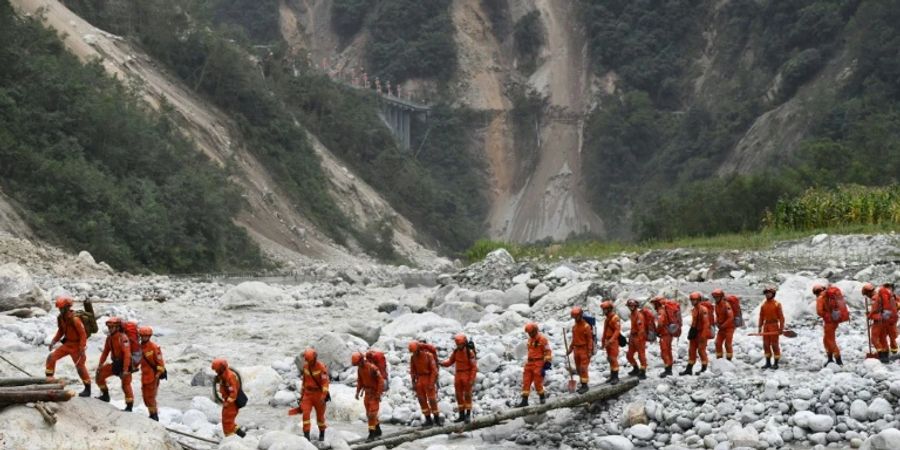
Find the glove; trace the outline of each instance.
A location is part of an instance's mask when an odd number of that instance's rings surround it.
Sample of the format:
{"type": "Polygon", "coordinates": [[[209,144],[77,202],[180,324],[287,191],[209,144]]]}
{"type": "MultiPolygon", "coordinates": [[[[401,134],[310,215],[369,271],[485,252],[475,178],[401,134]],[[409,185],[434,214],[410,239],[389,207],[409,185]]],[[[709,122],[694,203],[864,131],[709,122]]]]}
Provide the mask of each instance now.
{"type": "Polygon", "coordinates": [[[330,393],[326,393],[325,402],[326,403],[331,401],[331,398],[330,393]]]}
{"type": "Polygon", "coordinates": [[[56,343],[57,342],[51,342],[48,347],[48,351],[52,352],[54,347],[56,343]]]}
{"type": "Polygon", "coordinates": [[[545,376],[547,371],[552,367],[551,362],[547,361],[546,360],[543,366],[542,365],[541,374],[543,376],[545,376]]]}
{"type": "Polygon", "coordinates": [[[688,334],[688,340],[692,340],[696,339],[697,335],[698,335],[698,331],[696,327],[691,327],[688,334]]]}
{"type": "Polygon", "coordinates": [[[354,397],[357,401],[359,398],[359,392],[356,392],[354,397]]]}
{"type": "Polygon", "coordinates": [[[676,324],[669,324],[668,323],[667,328],[670,334],[674,334],[677,330],[678,329],[676,324]]]}
{"type": "Polygon", "coordinates": [[[887,320],[891,318],[891,312],[889,311],[883,311],[881,315],[883,320],[887,320]]]}

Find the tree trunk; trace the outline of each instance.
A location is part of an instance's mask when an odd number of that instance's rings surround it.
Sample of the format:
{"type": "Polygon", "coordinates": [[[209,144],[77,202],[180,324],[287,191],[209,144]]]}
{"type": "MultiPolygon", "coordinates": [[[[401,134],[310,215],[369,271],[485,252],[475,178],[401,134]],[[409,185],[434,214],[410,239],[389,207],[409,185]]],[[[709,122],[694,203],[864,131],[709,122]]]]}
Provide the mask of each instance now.
{"type": "Polygon", "coordinates": [[[45,377],[34,377],[32,378],[0,378],[0,387],[13,386],[19,386],[41,384],[54,384],[58,381],[49,382],[45,377]]]}
{"type": "Polygon", "coordinates": [[[634,379],[624,380],[616,385],[607,385],[592,389],[583,395],[572,396],[566,395],[548,402],[543,405],[535,405],[522,408],[512,408],[493,414],[476,418],[468,424],[462,423],[438,427],[419,429],[386,435],[376,440],[369,442],[359,440],[350,442],[352,450],[368,450],[380,446],[393,447],[404,443],[442,434],[460,433],[493,426],[505,421],[525,416],[542,414],[555,409],[575,407],[584,404],[612,398],[624,393],[638,385],[638,381],[634,379]]]}
{"type": "Polygon", "coordinates": [[[52,390],[30,391],[18,391],[8,392],[0,389],[0,405],[19,404],[42,401],[47,401],[56,402],[67,401],[75,395],[74,391],[66,390],[52,390]]]}
{"type": "Polygon", "coordinates": [[[65,389],[66,385],[58,382],[53,384],[46,384],[30,385],[16,386],[0,387],[0,392],[8,392],[36,391],[55,390],[60,390],[65,389]]]}

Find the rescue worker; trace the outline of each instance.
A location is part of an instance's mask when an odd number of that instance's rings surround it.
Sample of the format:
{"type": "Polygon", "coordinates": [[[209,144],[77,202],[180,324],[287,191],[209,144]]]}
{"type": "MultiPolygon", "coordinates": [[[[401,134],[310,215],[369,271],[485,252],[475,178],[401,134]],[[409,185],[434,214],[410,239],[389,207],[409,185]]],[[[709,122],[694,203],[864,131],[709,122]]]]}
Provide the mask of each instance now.
{"type": "Polygon", "coordinates": [[[716,358],[720,359],[724,356],[727,360],[731,361],[733,357],[733,337],[735,330],[735,312],[732,308],[730,303],[726,298],[722,289],[716,289],[710,294],[715,300],[715,322],[718,328],[715,342],[716,358]]]}
{"type": "Polygon", "coordinates": [[[575,370],[579,376],[581,385],[577,390],[580,395],[588,391],[589,373],[589,367],[590,361],[595,352],[594,341],[593,327],[584,319],[583,310],[580,306],[574,306],[570,313],[571,317],[575,320],[572,330],[572,339],[568,354],[574,354],[574,360],[575,370]]]}
{"type": "Polygon", "coordinates": [[[304,437],[310,441],[311,421],[311,411],[315,409],[320,442],[325,440],[325,432],[327,427],[325,419],[326,415],[326,403],[330,400],[328,371],[325,365],[317,359],[317,353],[313,348],[309,348],[304,351],[303,357],[305,362],[301,377],[301,396],[300,405],[302,413],[302,425],[304,437]]]}
{"type": "Polygon", "coordinates": [[[364,403],[368,424],[368,433],[367,441],[373,440],[381,436],[382,432],[379,421],[380,400],[383,393],[383,388],[385,384],[384,378],[379,368],[372,362],[366,358],[359,352],[354,352],[351,356],[351,363],[358,368],[357,386],[355,396],[358,400],[361,391],[364,395],[364,403]]]}
{"type": "Polygon", "coordinates": [[[473,349],[469,348],[469,342],[467,338],[464,334],[457,334],[454,338],[455,348],[448,358],[440,363],[442,367],[449,367],[455,364],[454,385],[459,417],[454,422],[458,423],[461,422],[469,423],[471,419],[472,401],[472,392],[477,373],[477,364],[476,353],[473,349]]]}
{"type": "Polygon", "coordinates": [[[890,342],[888,327],[890,326],[891,311],[893,307],[894,303],[893,299],[883,296],[876,292],[874,285],[870,283],[865,283],[862,288],[862,294],[870,299],[869,313],[868,316],[872,322],[870,331],[872,343],[875,348],[882,363],[887,363],[888,359],[890,342]]]}
{"type": "Polygon", "coordinates": [[[890,353],[896,355],[900,349],[897,342],[898,336],[898,306],[895,299],[893,283],[888,283],[883,284],[878,290],[877,294],[882,300],[886,306],[889,306],[890,318],[886,320],[885,326],[885,330],[890,348],[890,353]]]}
{"type": "Polygon", "coordinates": [[[55,304],[59,311],[57,322],[58,328],[56,333],[48,347],[50,352],[45,362],[45,374],[48,380],[53,380],[57,361],[62,358],[69,356],[73,360],[78,374],[85,387],[79,396],[88,398],[91,394],[91,379],[86,366],[86,356],[87,334],[80,318],[76,316],[72,309],[73,303],[72,298],[63,295],[56,298],[55,304]],[[63,345],[54,351],[53,347],[62,339],[63,345]]]}
{"type": "Polygon", "coordinates": [[[691,312],[691,326],[688,336],[689,343],[688,358],[688,363],[684,371],[680,372],[679,375],[694,375],[693,371],[693,367],[698,359],[701,361],[701,370],[697,374],[705,372],[708,366],[708,357],[707,350],[708,340],[712,338],[712,326],[713,318],[711,312],[711,308],[703,304],[702,295],[698,292],[692,292],[689,296],[693,308],[691,312]]]}
{"type": "Polygon", "coordinates": [[[763,348],[766,360],[763,369],[771,368],[774,370],[779,368],[778,364],[781,356],[781,352],[779,342],[781,334],[784,330],[785,325],[785,321],[781,305],[775,298],[776,288],[771,286],[764,289],[765,299],[760,309],[758,325],[758,332],[762,334],[763,342],[763,348]],[[771,362],[774,358],[774,364],[771,362]]]}
{"type": "Polygon", "coordinates": [[[601,308],[605,315],[604,327],[601,344],[607,354],[607,359],[610,366],[610,375],[606,382],[612,384],[617,384],[619,379],[618,376],[619,365],[618,361],[619,345],[619,339],[621,332],[621,325],[619,317],[615,311],[614,304],[611,300],[606,300],[601,303],[601,308]]]}
{"type": "Polygon", "coordinates": [[[630,311],[630,320],[631,324],[630,335],[626,357],[633,369],[627,374],[630,376],[636,376],[640,379],[646,379],[647,358],[646,357],[646,344],[648,337],[648,324],[638,301],[634,299],[629,299],[626,304],[630,311]],[[634,356],[637,355],[637,360],[634,356]]]}
{"type": "Polygon", "coordinates": [[[673,375],[672,369],[674,362],[673,351],[672,346],[673,336],[669,326],[670,324],[670,318],[666,311],[665,304],[670,301],[661,296],[657,296],[650,300],[657,313],[657,334],[659,339],[660,351],[660,355],[664,364],[664,370],[660,375],[660,379],[673,375]]]}
{"type": "Polygon", "coordinates": [[[438,378],[438,366],[434,353],[423,348],[418,341],[414,340],[409,343],[408,348],[411,354],[410,363],[410,374],[413,386],[416,392],[420,407],[425,418],[423,426],[428,427],[434,425],[442,426],[443,422],[439,414],[436,383],[438,378]]]}
{"type": "Polygon", "coordinates": [[[827,360],[824,365],[825,366],[835,361],[841,367],[842,361],[840,351],[836,341],[836,332],[839,322],[832,314],[834,307],[827,295],[827,290],[826,286],[817,283],[812,286],[812,292],[816,299],[816,307],[817,315],[822,318],[824,327],[823,340],[823,345],[827,356],[827,360]]]}
{"type": "Polygon", "coordinates": [[[126,405],[124,411],[133,411],[133,397],[131,367],[131,347],[127,335],[121,331],[122,320],[117,317],[110,317],[106,322],[108,333],[99,361],[99,367],[96,374],[97,383],[102,395],[97,398],[107,403],[110,399],[106,379],[113,375],[120,377],[126,405]],[[111,357],[111,363],[106,363],[107,357],[111,357]]]}
{"type": "Polygon", "coordinates": [[[166,373],[165,365],[160,347],[156,343],[151,341],[153,331],[151,327],[147,326],[143,326],[139,328],[139,338],[141,342],[142,357],[140,363],[142,391],[142,396],[144,404],[148,408],[149,416],[152,420],[159,421],[157,404],[156,399],[161,377],[166,373]]]}
{"type": "Polygon", "coordinates": [[[544,404],[546,400],[543,383],[546,372],[551,367],[552,353],[548,339],[538,331],[538,323],[530,322],[525,325],[524,330],[528,336],[527,347],[527,358],[523,372],[523,379],[522,398],[517,407],[527,407],[532,384],[539,396],[540,403],[544,404]]]}
{"type": "Polygon", "coordinates": [[[223,432],[226,437],[236,434],[242,438],[247,434],[236,424],[236,420],[239,410],[237,403],[237,399],[241,388],[241,384],[234,371],[230,369],[227,361],[223,358],[215,358],[211,364],[211,368],[216,374],[215,382],[219,383],[219,392],[222,399],[222,403],[221,420],[223,432]]]}

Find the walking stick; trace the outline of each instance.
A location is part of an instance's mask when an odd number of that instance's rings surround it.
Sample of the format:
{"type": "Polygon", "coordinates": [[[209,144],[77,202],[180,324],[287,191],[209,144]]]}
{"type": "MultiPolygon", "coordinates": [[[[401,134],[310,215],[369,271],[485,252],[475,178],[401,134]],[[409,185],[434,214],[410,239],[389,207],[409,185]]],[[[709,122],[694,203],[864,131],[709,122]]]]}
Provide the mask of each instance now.
{"type": "Polygon", "coordinates": [[[566,364],[569,375],[569,379],[567,389],[569,393],[574,393],[576,390],[576,382],[573,376],[573,371],[571,367],[569,356],[569,348],[567,338],[567,333],[564,327],[563,334],[564,342],[566,353],[566,364]]]}

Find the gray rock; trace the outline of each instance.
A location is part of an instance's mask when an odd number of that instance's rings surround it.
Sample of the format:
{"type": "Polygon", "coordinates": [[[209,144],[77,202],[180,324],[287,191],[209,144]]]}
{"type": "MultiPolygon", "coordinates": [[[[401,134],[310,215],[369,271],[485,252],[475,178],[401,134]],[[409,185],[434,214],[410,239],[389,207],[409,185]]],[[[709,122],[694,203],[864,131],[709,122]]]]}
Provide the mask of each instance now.
{"type": "Polygon", "coordinates": [[[831,416],[819,414],[816,414],[809,418],[808,423],[808,428],[814,432],[826,432],[831,430],[834,425],[834,420],[831,416]]]}
{"type": "Polygon", "coordinates": [[[367,342],[369,345],[373,345],[378,340],[381,331],[381,327],[370,321],[352,320],[344,327],[344,331],[367,342]]]}
{"type": "Polygon", "coordinates": [[[900,431],[895,428],[891,428],[881,431],[876,435],[869,438],[862,444],[861,448],[864,450],[895,450],[900,448],[900,431]]]}
{"type": "Polygon", "coordinates": [[[641,440],[648,441],[652,439],[654,435],[654,431],[646,424],[638,424],[629,428],[629,432],[636,438],[641,440]]]}
{"type": "Polygon", "coordinates": [[[850,408],[850,416],[854,419],[860,421],[868,421],[868,407],[865,401],[860,399],[856,399],[851,403],[850,408]]]}
{"type": "Polygon", "coordinates": [[[879,397],[874,399],[868,407],[868,418],[870,421],[874,421],[885,418],[885,416],[893,413],[893,409],[891,405],[884,398],[879,397]]]}
{"type": "Polygon", "coordinates": [[[399,301],[393,299],[390,299],[380,302],[376,308],[380,312],[390,313],[398,309],[400,305],[399,301]]]}
{"type": "Polygon", "coordinates": [[[213,385],[213,383],[215,376],[214,374],[201,370],[194,375],[191,381],[190,386],[196,386],[209,387],[213,385]]]}
{"type": "Polygon", "coordinates": [[[322,335],[313,345],[317,352],[319,360],[323,362],[330,371],[335,372],[341,372],[350,367],[350,358],[352,353],[368,347],[367,342],[359,338],[346,333],[336,333],[330,332],[322,335]]]}
{"type": "Polygon", "coordinates": [[[623,436],[605,436],[598,438],[595,442],[598,449],[605,450],[631,450],[635,447],[628,439],[623,436]]]}
{"type": "Polygon", "coordinates": [[[283,301],[285,297],[281,289],[267,285],[266,283],[255,281],[250,281],[241,283],[227,291],[221,300],[223,309],[230,310],[260,307],[271,308],[283,301]]]}
{"type": "Polygon", "coordinates": [[[27,271],[23,267],[14,263],[0,264],[0,311],[8,311],[26,308],[36,307],[46,311],[51,310],[51,303],[46,293],[37,286],[27,271]]]}
{"type": "Polygon", "coordinates": [[[455,320],[464,325],[473,322],[479,322],[484,315],[484,308],[475,303],[449,302],[445,302],[432,311],[442,317],[455,320]]]}
{"type": "Polygon", "coordinates": [[[549,286],[544,283],[540,283],[534,287],[529,296],[529,299],[532,304],[536,302],[551,292],[549,286]]]}

